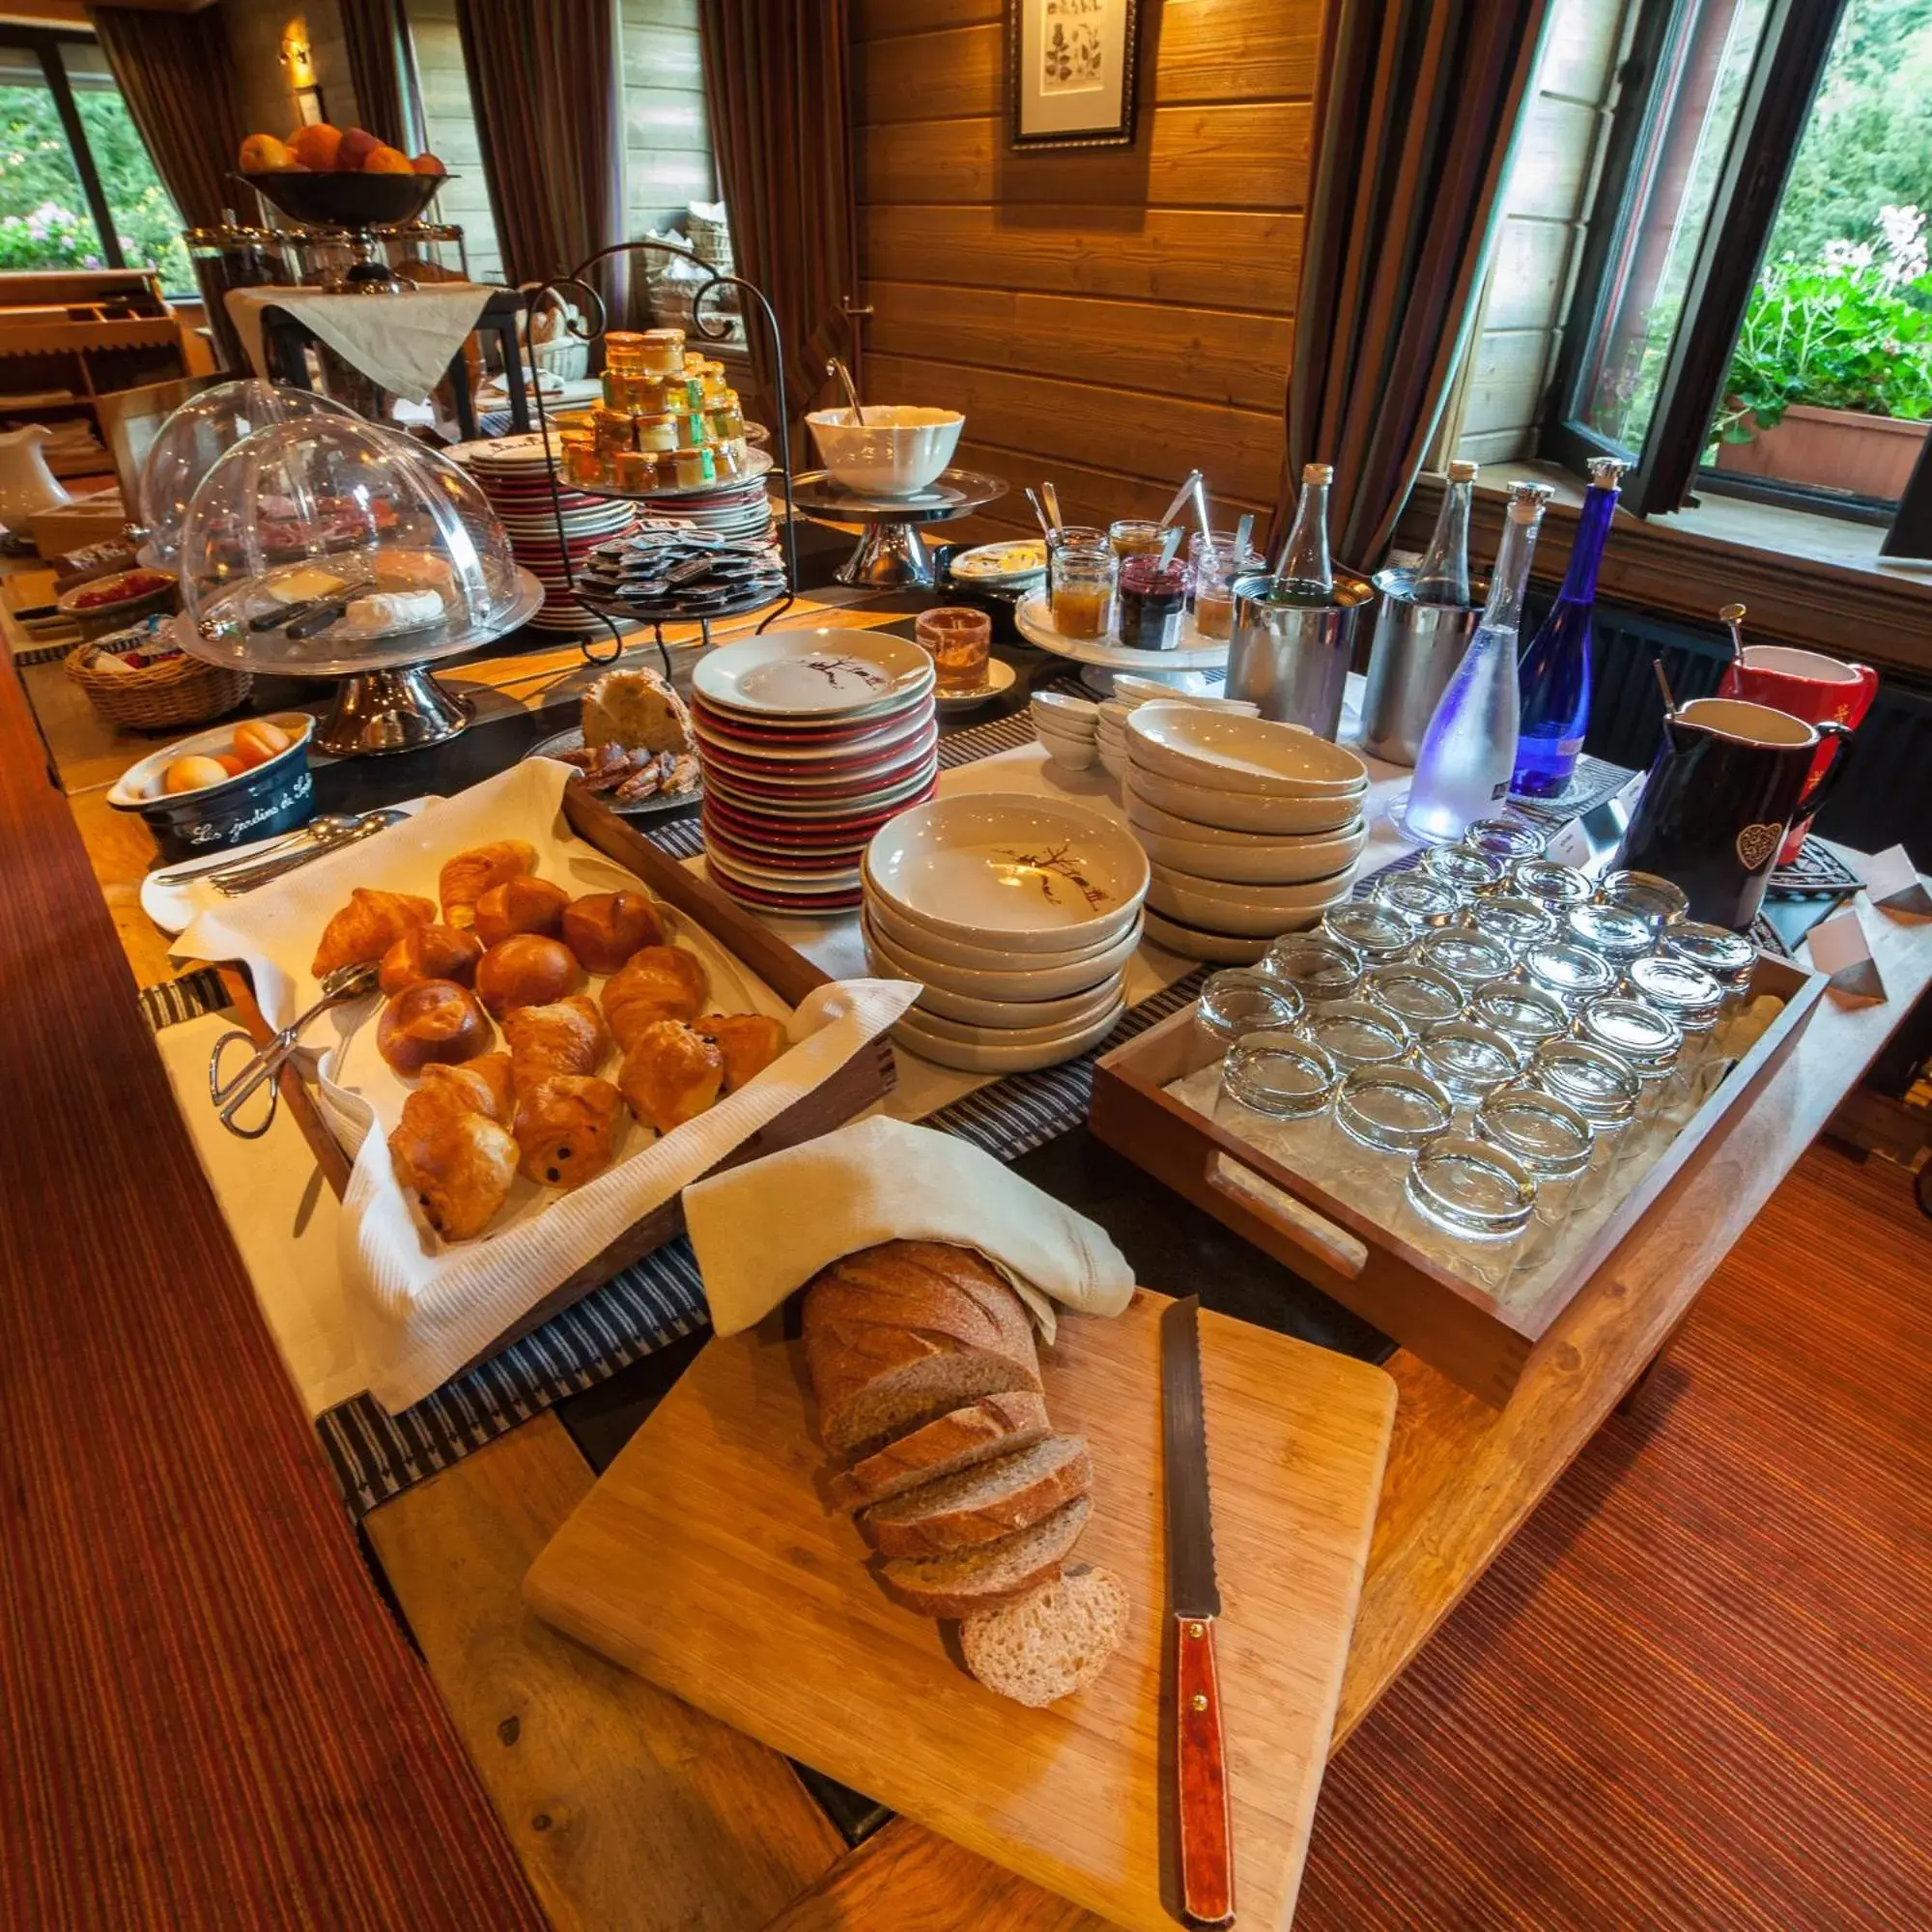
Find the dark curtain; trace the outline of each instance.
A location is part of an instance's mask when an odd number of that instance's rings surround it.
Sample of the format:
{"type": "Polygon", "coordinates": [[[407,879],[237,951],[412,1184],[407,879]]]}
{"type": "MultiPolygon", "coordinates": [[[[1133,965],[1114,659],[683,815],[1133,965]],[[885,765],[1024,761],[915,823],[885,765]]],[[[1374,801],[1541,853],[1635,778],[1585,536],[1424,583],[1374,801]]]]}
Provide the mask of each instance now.
{"type": "MultiPolygon", "coordinates": [[[[809,6],[774,6],[767,0],[698,0],[708,120],[731,232],[737,272],[766,292],[786,344],[789,398],[794,420],[823,386],[828,356],[856,360],[857,343],[839,303],[857,289],[847,0],[815,0],[809,6]]],[[[755,303],[745,304],[752,360],[760,398],[775,398],[771,351],[755,303]]],[[[795,446],[795,460],[810,460],[795,446]]]]}
{"type": "MultiPolygon", "coordinates": [[[[616,0],[457,0],[456,13],[493,213],[509,283],[542,280],[566,272],[595,251],[624,240],[622,80],[616,0]]],[[[621,259],[602,270],[595,280],[615,324],[622,321],[628,281],[621,259]]]]}
{"type": "Polygon", "coordinates": [[[1510,151],[1526,100],[1549,0],[1328,0],[1316,112],[1315,163],[1305,231],[1287,412],[1287,461],[1275,530],[1286,530],[1305,462],[1332,462],[1331,544],[1336,558],[1365,571],[1378,563],[1432,440],[1470,327],[1500,206],[1510,151]]]}
{"type": "Polygon", "coordinates": [[[89,15],[132,120],[165,186],[188,226],[219,224],[225,207],[235,206],[239,189],[229,180],[245,131],[241,125],[232,56],[219,6],[185,14],[106,5],[88,7],[89,15]]]}
{"type": "Polygon", "coordinates": [[[408,36],[401,0],[338,0],[351,81],[363,128],[412,155],[428,146],[412,44],[408,36]]]}

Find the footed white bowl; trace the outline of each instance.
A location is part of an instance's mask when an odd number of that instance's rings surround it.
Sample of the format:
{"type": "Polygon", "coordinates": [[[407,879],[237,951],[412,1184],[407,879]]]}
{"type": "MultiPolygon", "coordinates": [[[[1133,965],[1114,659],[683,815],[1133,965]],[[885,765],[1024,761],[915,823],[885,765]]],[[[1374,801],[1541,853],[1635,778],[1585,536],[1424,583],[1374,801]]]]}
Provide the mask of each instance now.
{"type": "Polygon", "coordinates": [[[913,405],[866,405],[864,425],[855,422],[849,408],[810,412],[806,419],[826,469],[838,483],[861,494],[883,497],[912,496],[929,486],[949,466],[963,430],[964,415],[952,411],[913,405]]]}
{"type": "Polygon", "coordinates": [[[1159,775],[1216,789],[1273,798],[1359,795],[1369,787],[1368,768],[1356,753],[1294,725],[1183,704],[1150,703],[1136,707],[1124,722],[1128,748],[1134,763],[1159,775]]]}

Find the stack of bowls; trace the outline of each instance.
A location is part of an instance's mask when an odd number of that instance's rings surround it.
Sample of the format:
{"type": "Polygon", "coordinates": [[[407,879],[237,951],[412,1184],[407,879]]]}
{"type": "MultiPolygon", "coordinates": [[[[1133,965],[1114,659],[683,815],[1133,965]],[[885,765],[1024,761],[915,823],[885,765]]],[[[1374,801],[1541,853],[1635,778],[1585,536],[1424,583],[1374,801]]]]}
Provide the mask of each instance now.
{"type": "Polygon", "coordinates": [[[1124,1009],[1123,975],[1142,934],[1141,913],[1151,875],[1145,854],[1122,826],[1076,804],[1022,794],[958,794],[898,813],[872,838],[864,862],[864,935],[870,968],[882,977],[919,980],[925,990],[894,1032],[898,1043],[927,1061],[965,1071],[1004,1074],[1052,1065],[1091,1049],[1111,1032],[1124,1009]]]}
{"type": "Polygon", "coordinates": [[[1151,862],[1146,926],[1151,939],[1186,958],[1251,964],[1282,933],[1314,925],[1326,907],[1348,897],[1367,834],[1363,812],[1369,782],[1368,769],[1355,753],[1295,726],[1178,703],[1148,703],[1131,713],[1124,731],[1129,759],[1124,781],[1129,823],[1151,862]]]}
{"type": "Polygon", "coordinates": [[[864,630],[776,632],[707,652],[694,671],[691,709],[705,795],[701,819],[709,874],[726,895],[763,911],[810,916],[848,911],[861,904],[861,860],[869,839],[895,813],[932,795],[938,769],[933,660],[911,641],[864,630]]]}
{"type": "Polygon", "coordinates": [[[1092,700],[1055,692],[1036,692],[1030,699],[1029,714],[1037,739],[1046,751],[1050,760],[1069,770],[1086,770],[1095,762],[1098,706],[1092,700]]]}
{"type": "Polygon", "coordinates": [[[1214,697],[1179,692],[1148,680],[1129,676],[1116,679],[1114,696],[1097,705],[1096,742],[1100,761],[1111,776],[1124,781],[1129,761],[1125,733],[1125,723],[1135,710],[1148,703],[1184,704],[1198,708],[1249,717],[1258,717],[1259,707],[1254,701],[1214,697]]]}

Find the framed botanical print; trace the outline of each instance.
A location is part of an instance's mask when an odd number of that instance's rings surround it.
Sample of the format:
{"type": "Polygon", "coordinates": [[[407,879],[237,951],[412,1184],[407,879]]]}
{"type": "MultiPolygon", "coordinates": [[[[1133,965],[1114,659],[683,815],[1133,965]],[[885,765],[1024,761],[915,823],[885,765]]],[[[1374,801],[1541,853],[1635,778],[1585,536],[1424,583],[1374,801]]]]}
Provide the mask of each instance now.
{"type": "Polygon", "coordinates": [[[1135,132],[1135,81],[1139,0],[1008,0],[1007,18],[1012,144],[1016,147],[1130,146],[1135,132]]]}

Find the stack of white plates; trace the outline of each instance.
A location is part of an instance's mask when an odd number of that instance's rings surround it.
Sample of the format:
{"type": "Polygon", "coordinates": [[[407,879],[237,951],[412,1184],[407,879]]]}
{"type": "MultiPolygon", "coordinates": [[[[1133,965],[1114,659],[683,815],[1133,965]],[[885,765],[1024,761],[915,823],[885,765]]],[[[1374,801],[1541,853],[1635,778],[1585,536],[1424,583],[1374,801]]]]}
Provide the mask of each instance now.
{"type": "Polygon", "coordinates": [[[1118,824],[1079,805],[1022,794],[961,794],[899,812],[874,836],[866,851],[864,929],[868,961],[880,976],[921,980],[925,990],[894,1033],[900,1045],[936,1064],[972,1072],[1009,1073],[1050,1065],[1086,1052],[1111,1033],[1124,1008],[1123,975],[1139,940],[1150,869],[1141,848],[1118,824]]]}
{"type": "Polygon", "coordinates": [[[1136,709],[1125,723],[1125,796],[1130,825],[1152,864],[1146,923],[1150,939],[1186,957],[1235,964],[1259,959],[1273,937],[1316,923],[1326,907],[1348,896],[1367,834],[1363,810],[1370,779],[1358,755],[1295,726],[1181,704],[1151,703],[1136,709]]]}
{"type": "Polygon", "coordinates": [[[1116,779],[1125,778],[1128,760],[1124,723],[1136,709],[1149,702],[1179,703],[1253,718],[1259,716],[1259,706],[1251,700],[1221,698],[1179,692],[1146,678],[1127,675],[1116,677],[1113,696],[1098,703],[1095,741],[1101,764],[1116,779]]]}
{"type": "Polygon", "coordinates": [[[933,660],[914,642],[864,630],[819,629],[774,633],[710,650],[694,670],[691,708],[705,793],[702,814],[707,868],[722,891],[761,910],[809,916],[849,911],[861,902],[861,859],[872,835],[896,812],[932,795],[938,769],[933,660]]]}
{"type": "Polygon", "coordinates": [[[448,453],[470,471],[505,527],[518,565],[530,572],[545,588],[545,604],[528,622],[538,629],[580,631],[598,621],[571,593],[575,575],[600,545],[628,534],[637,523],[636,505],[558,486],[554,512],[550,464],[540,432],[477,440],[458,445],[448,453]]]}

